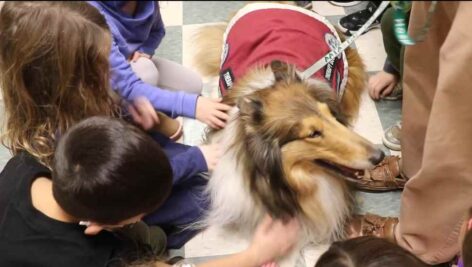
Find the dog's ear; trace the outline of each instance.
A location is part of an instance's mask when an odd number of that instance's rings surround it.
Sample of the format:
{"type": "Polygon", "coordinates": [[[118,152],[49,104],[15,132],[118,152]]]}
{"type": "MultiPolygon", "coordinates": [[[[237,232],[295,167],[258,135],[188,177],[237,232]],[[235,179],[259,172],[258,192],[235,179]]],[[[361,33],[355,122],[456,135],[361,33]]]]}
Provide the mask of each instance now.
{"type": "Polygon", "coordinates": [[[247,96],[240,100],[238,105],[240,109],[240,118],[243,125],[242,129],[247,158],[246,164],[249,170],[250,188],[255,197],[261,201],[264,206],[272,216],[281,217],[293,216],[299,208],[298,203],[294,194],[288,184],[284,173],[281,156],[280,145],[276,134],[271,132],[270,127],[264,124],[264,106],[262,101],[255,95],[247,96]]]}
{"type": "Polygon", "coordinates": [[[295,67],[279,60],[273,60],[270,65],[272,70],[273,71],[276,82],[285,81],[292,81],[300,82],[301,80],[296,71],[295,67]]]}
{"type": "Polygon", "coordinates": [[[269,142],[268,140],[264,140],[260,134],[255,133],[248,136],[246,146],[250,161],[252,162],[252,166],[250,176],[250,187],[256,198],[260,200],[269,213],[276,218],[285,218],[294,216],[296,212],[300,209],[295,193],[290,188],[285,177],[281,157],[281,153],[279,145],[276,141],[269,142]]]}
{"type": "Polygon", "coordinates": [[[312,96],[318,101],[327,104],[331,112],[336,119],[337,120],[344,125],[348,125],[348,121],[346,116],[341,111],[339,102],[338,102],[336,94],[333,91],[328,85],[320,84],[310,84],[309,89],[312,96]]]}
{"type": "Polygon", "coordinates": [[[246,151],[247,159],[246,165],[248,166],[251,191],[262,203],[271,215],[278,217],[282,217],[293,216],[299,209],[298,203],[285,178],[281,157],[280,147],[277,134],[272,132],[269,125],[264,125],[264,104],[257,92],[250,95],[245,96],[239,99],[237,104],[239,108],[241,122],[243,126],[241,129],[246,151]]]}
{"type": "Polygon", "coordinates": [[[238,109],[239,107],[240,117],[245,123],[245,125],[257,125],[263,122],[263,104],[260,98],[255,94],[251,95],[245,96],[239,99],[237,103],[238,109]]]}

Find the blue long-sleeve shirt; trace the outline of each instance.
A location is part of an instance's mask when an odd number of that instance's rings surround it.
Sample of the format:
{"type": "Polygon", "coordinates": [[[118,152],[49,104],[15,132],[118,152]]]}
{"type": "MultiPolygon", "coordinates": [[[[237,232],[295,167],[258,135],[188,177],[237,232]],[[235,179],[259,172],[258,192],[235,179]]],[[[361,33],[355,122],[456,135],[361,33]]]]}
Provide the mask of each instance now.
{"type": "Polygon", "coordinates": [[[157,1],[138,1],[135,14],[132,17],[121,10],[126,1],[89,1],[88,3],[97,8],[105,18],[113,36],[113,42],[110,57],[110,63],[112,70],[111,86],[115,90],[126,100],[131,101],[137,97],[142,96],[146,97],[156,109],[164,112],[173,117],[182,116],[195,118],[196,106],[198,95],[172,91],[167,90],[144,83],[133,71],[128,61],[131,55],[136,51],[140,51],[152,56],[165,34],[165,30],[157,1]]]}
{"type": "Polygon", "coordinates": [[[201,151],[198,147],[194,146],[190,146],[174,142],[168,138],[158,133],[154,133],[152,136],[161,146],[168,157],[171,166],[173,171],[173,184],[176,185],[183,183],[192,178],[199,173],[206,172],[208,171],[206,162],[204,157],[201,151]]]}

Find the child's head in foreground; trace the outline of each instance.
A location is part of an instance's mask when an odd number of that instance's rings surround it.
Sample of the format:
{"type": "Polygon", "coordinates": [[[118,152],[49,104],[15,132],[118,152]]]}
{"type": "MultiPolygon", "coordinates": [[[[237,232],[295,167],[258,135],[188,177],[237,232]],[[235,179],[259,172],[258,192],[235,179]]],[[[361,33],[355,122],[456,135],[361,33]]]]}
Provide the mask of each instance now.
{"type": "Polygon", "coordinates": [[[138,221],[143,215],[157,209],[164,201],[170,193],[172,184],[172,171],[168,160],[161,148],[152,138],[139,129],[118,119],[99,117],[93,117],[82,121],[72,127],[61,137],[55,152],[52,178],[54,198],[65,212],[78,220],[91,222],[85,233],[94,234],[103,229],[111,229],[138,221]]]}
{"type": "Polygon", "coordinates": [[[320,258],[314,267],[401,267],[424,267],[428,266],[409,252],[394,244],[384,239],[373,237],[360,237],[352,239],[333,243],[330,247],[320,258]]]}
{"type": "Polygon", "coordinates": [[[41,162],[50,167],[58,134],[64,133],[72,125],[85,118],[93,116],[112,116],[117,113],[118,106],[109,85],[110,74],[109,57],[112,41],[111,33],[103,16],[92,6],[84,2],[20,2],[5,2],[0,12],[0,86],[2,90],[5,106],[5,134],[2,142],[16,154],[20,151],[27,151],[41,162]]]}

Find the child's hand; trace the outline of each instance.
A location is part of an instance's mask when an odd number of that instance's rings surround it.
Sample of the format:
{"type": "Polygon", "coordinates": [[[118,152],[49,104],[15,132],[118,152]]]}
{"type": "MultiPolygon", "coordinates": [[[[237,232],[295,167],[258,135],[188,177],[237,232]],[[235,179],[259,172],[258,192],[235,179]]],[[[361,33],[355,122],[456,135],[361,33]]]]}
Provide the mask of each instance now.
{"type": "Polygon", "coordinates": [[[155,125],[160,123],[158,116],[156,111],[147,98],[139,97],[134,100],[132,104],[127,107],[135,123],[140,126],[145,130],[149,130],[155,126],[155,125]]]}
{"type": "Polygon", "coordinates": [[[132,54],[130,62],[136,62],[140,57],[144,57],[150,59],[151,57],[152,56],[139,51],[136,51],[132,54]]]}
{"type": "Polygon", "coordinates": [[[398,82],[398,78],[394,75],[386,72],[384,71],[380,71],[369,79],[368,84],[368,92],[372,99],[377,100],[391,94],[395,86],[398,82]]]}
{"type": "Polygon", "coordinates": [[[219,145],[217,144],[211,144],[209,145],[203,145],[199,146],[200,149],[204,157],[207,164],[208,171],[213,171],[217,164],[220,158],[222,153],[219,145]]]}
{"type": "Polygon", "coordinates": [[[268,262],[275,260],[280,257],[283,256],[289,252],[297,241],[299,237],[299,223],[297,219],[293,218],[286,223],[278,220],[273,220],[270,216],[266,216],[259,225],[254,235],[252,243],[248,250],[250,254],[257,258],[256,262],[260,265],[265,264],[271,264],[268,262]]]}
{"type": "Polygon", "coordinates": [[[225,127],[226,122],[229,118],[229,115],[225,113],[232,108],[231,106],[221,103],[221,99],[215,100],[200,96],[197,101],[196,112],[196,119],[206,124],[215,129],[220,129],[225,127]]]}

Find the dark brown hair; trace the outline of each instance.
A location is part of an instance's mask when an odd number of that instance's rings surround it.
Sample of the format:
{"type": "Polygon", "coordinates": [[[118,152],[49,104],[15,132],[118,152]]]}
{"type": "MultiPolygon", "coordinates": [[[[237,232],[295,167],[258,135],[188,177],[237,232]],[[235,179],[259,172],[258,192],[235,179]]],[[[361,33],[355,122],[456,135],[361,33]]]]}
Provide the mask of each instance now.
{"type": "Polygon", "coordinates": [[[360,237],[345,241],[333,243],[328,250],[320,258],[314,267],[425,267],[429,266],[404,249],[384,239],[373,237],[360,237]]]}
{"type": "Polygon", "coordinates": [[[5,104],[5,130],[1,142],[16,154],[24,149],[50,168],[57,135],[64,132],[72,125],[85,118],[96,115],[112,116],[118,113],[117,102],[109,86],[110,70],[108,59],[111,46],[111,34],[104,18],[96,9],[85,2],[52,2],[6,2],[0,10],[0,82],[5,104]]]}
{"type": "Polygon", "coordinates": [[[169,161],[160,146],[151,137],[141,130],[119,119],[100,117],[91,117],[71,127],[61,139],[58,144],[55,154],[52,178],[53,184],[53,195],[58,203],[67,213],[81,220],[89,220],[106,224],[114,224],[142,213],[148,213],[159,207],[170,193],[172,185],[172,172],[169,161]]]}

